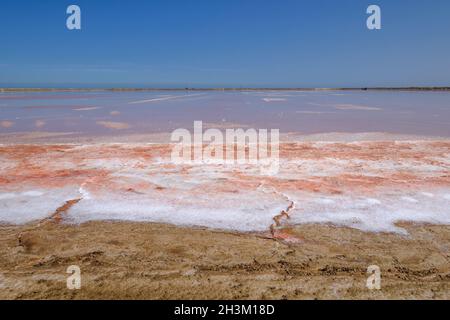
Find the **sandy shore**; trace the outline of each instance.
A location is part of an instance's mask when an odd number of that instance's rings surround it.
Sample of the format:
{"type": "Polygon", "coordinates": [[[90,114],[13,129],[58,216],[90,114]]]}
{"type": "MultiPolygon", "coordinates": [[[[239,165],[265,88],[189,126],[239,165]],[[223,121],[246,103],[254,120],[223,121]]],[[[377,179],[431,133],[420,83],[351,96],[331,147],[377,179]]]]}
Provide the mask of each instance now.
{"type": "Polygon", "coordinates": [[[290,230],[303,240],[297,243],[287,243],[255,234],[240,234],[146,223],[106,222],[95,222],[74,226],[47,221],[41,224],[0,228],[0,288],[0,298],[9,299],[255,299],[450,299],[450,226],[402,225],[410,232],[408,237],[389,234],[364,233],[353,229],[314,225],[296,227],[290,230]],[[66,268],[71,265],[79,265],[82,273],[82,289],[69,291],[66,286],[66,268]],[[381,268],[381,290],[370,291],[366,288],[367,266],[376,264],[381,268]]]}

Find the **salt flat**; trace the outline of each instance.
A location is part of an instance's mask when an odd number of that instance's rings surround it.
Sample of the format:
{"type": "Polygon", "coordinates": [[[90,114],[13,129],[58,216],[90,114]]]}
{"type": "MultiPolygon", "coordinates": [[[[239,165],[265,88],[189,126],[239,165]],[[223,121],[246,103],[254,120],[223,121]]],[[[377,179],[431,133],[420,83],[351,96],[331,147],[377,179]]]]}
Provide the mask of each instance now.
{"type": "Polygon", "coordinates": [[[296,224],[327,223],[373,232],[407,233],[395,224],[402,221],[450,225],[450,141],[370,142],[290,142],[282,143],[280,149],[280,172],[274,176],[261,175],[259,167],[251,165],[174,165],[170,160],[171,144],[108,143],[76,145],[4,145],[0,147],[0,221],[9,224],[21,224],[44,219],[57,219],[67,223],[79,223],[96,220],[146,221],[245,232],[258,232],[295,241],[285,230],[296,224]],[[289,216],[274,219],[289,208],[289,216]]]}

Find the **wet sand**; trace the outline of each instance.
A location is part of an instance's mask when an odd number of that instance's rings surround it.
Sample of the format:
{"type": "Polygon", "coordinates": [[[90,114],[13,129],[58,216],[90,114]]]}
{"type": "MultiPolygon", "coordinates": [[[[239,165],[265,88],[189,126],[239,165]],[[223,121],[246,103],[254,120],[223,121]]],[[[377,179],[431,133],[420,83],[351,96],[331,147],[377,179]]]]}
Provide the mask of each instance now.
{"type": "Polygon", "coordinates": [[[294,227],[291,231],[303,240],[297,243],[288,243],[255,234],[242,234],[147,223],[107,222],[93,222],[75,226],[48,221],[39,225],[0,227],[0,298],[5,299],[450,299],[450,226],[440,226],[403,224],[411,236],[406,237],[392,234],[366,233],[352,229],[318,225],[294,227]],[[81,267],[82,285],[81,290],[67,290],[66,285],[66,268],[71,265],[77,265],[81,267]],[[381,268],[381,290],[366,289],[367,267],[376,264],[381,268]]]}

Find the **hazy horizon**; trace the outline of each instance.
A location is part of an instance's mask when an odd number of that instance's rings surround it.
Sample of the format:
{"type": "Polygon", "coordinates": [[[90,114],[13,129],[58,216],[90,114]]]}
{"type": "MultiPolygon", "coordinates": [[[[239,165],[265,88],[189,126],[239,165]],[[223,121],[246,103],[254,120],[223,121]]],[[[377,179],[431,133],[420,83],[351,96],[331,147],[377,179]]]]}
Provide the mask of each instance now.
{"type": "Polygon", "coordinates": [[[109,83],[77,83],[69,84],[63,83],[59,84],[55,83],[51,84],[46,83],[36,84],[25,83],[21,84],[12,84],[0,83],[0,89],[7,89],[16,90],[24,89],[37,90],[41,89],[45,90],[49,89],[62,90],[67,90],[71,89],[76,90],[106,90],[110,89],[149,90],[219,90],[223,89],[240,90],[256,90],[260,89],[277,90],[312,90],[316,89],[333,90],[350,90],[373,89],[431,89],[435,88],[440,89],[450,89],[450,83],[446,85],[433,86],[421,85],[399,86],[383,86],[363,87],[341,86],[343,87],[307,86],[288,86],[264,84],[260,85],[244,85],[222,84],[212,85],[214,84],[191,84],[187,85],[183,84],[131,84],[109,83]]]}

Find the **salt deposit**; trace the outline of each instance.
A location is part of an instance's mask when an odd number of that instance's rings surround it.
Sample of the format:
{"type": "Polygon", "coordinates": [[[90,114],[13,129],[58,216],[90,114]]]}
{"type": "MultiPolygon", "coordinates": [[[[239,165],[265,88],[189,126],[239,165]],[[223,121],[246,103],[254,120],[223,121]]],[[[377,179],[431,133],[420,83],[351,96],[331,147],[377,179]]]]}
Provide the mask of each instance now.
{"type": "Polygon", "coordinates": [[[276,222],[278,228],[295,224],[326,223],[359,229],[364,231],[406,233],[397,223],[402,221],[439,224],[450,224],[450,180],[446,156],[450,147],[450,142],[423,142],[381,143],[377,142],[353,143],[287,143],[280,146],[280,173],[271,177],[260,175],[258,167],[246,164],[237,166],[207,165],[173,165],[170,160],[170,145],[143,145],[116,144],[47,146],[0,146],[0,158],[8,164],[0,167],[0,223],[21,224],[50,217],[68,201],[81,199],[65,211],[61,219],[66,223],[81,223],[94,220],[123,220],[168,223],[186,226],[195,226],[245,232],[268,232],[276,217],[281,217],[280,213],[288,211],[290,216],[276,222]]]}

